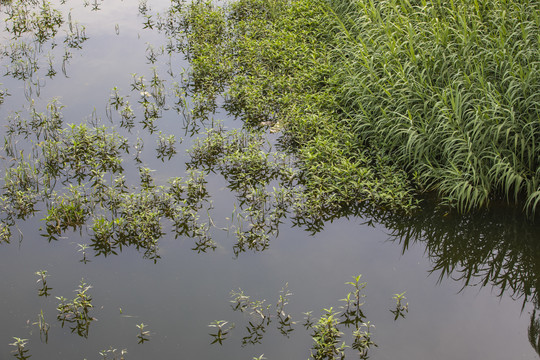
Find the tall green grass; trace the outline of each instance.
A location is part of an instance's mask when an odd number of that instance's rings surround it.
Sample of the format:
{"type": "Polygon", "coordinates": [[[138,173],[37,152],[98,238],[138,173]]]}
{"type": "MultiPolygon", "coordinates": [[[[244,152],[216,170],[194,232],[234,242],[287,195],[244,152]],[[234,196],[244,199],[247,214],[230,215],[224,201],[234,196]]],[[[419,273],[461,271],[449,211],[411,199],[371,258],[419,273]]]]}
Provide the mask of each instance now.
{"type": "Polygon", "coordinates": [[[426,190],[437,190],[443,201],[466,211],[488,205],[492,199],[501,198],[520,204],[532,215],[540,203],[540,8],[538,1],[473,0],[431,1],[384,0],[380,1],[328,0],[326,9],[329,29],[339,40],[331,51],[336,82],[340,83],[338,101],[346,116],[342,119],[367,147],[382,148],[426,190]]]}

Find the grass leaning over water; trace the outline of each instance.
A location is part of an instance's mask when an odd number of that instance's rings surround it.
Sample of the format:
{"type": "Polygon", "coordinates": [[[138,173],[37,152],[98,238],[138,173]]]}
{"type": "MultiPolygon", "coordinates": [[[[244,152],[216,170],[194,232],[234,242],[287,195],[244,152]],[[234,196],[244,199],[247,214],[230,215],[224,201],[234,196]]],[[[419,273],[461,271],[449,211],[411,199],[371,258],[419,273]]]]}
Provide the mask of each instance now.
{"type": "Polygon", "coordinates": [[[325,1],[240,0],[223,9],[199,0],[188,6],[185,19],[186,47],[192,64],[193,86],[213,98],[225,90],[227,109],[252,126],[273,126],[283,130],[282,144],[286,150],[294,151],[299,158],[308,194],[326,207],[332,208],[352,201],[367,200],[387,208],[410,208],[416,204],[414,193],[436,191],[441,201],[464,212],[486,206],[495,198],[519,204],[532,216],[540,201],[539,50],[540,19],[537,2],[473,1],[436,2],[393,0],[377,2],[343,0],[325,1]]]}

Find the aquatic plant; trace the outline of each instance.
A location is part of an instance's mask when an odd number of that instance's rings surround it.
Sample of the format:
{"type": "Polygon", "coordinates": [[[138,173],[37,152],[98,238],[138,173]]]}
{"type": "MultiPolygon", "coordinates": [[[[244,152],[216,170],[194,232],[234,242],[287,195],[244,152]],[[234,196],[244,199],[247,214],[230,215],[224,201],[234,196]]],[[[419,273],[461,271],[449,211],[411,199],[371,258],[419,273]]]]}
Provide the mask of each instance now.
{"type": "Polygon", "coordinates": [[[393,299],[396,300],[396,305],[395,309],[390,310],[395,316],[394,320],[396,320],[400,317],[405,318],[405,315],[408,311],[408,303],[406,303],[402,302],[407,298],[404,296],[405,292],[404,292],[400,294],[394,294],[393,299]]]}
{"type": "Polygon", "coordinates": [[[102,360],[125,360],[126,358],[125,354],[127,354],[127,350],[125,349],[120,350],[117,354],[117,349],[112,347],[108,348],[110,349],[100,351],[99,354],[102,358],[102,360]]]}
{"type": "Polygon", "coordinates": [[[222,345],[224,340],[226,340],[229,333],[234,327],[234,323],[227,327],[228,322],[223,320],[218,320],[213,322],[209,325],[208,326],[216,329],[216,333],[210,333],[210,335],[213,339],[212,343],[210,344],[218,343],[222,345]]]}
{"type": "Polygon", "coordinates": [[[346,346],[343,341],[340,345],[339,342],[343,333],[338,328],[339,321],[337,318],[337,313],[333,311],[333,307],[328,309],[323,309],[324,313],[312,327],[313,331],[311,336],[314,341],[311,354],[314,360],[324,360],[345,359],[345,350],[346,346]]]}
{"type": "Polygon", "coordinates": [[[50,327],[50,324],[46,322],[44,317],[43,310],[41,310],[39,315],[38,316],[38,321],[31,324],[37,326],[39,330],[40,334],[40,340],[43,342],[47,343],[48,341],[48,335],[50,327]]]}
{"type": "Polygon", "coordinates": [[[92,302],[92,297],[88,294],[88,290],[93,288],[82,280],[76,292],[76,296],[73,300],[69,300],[61,296],[60,297],[56,297],[60,302],[57,307],[58,315],[57,313],[57,318],[61,323],[62,327],[64,327],[65,323],[71,324],[70,327],[71,331],[82,337],[87,338],[89,333],[89,326],[95,319],[89,314],[93,307],[92,302]]]}
{"type": "MultiPolygon", "coordinates": [[[[311,350],[311,358],[315,360],[320,359],[345,359],[348,347],[354,350],[360,359],[369,359],[369,350],[379,346],[372,340],[374,325],[367,320],[362,309],[365,296],[362,292],[366,286],[366,282],[360,282],[361,275],[353,276],[353,280],[345,284],[352,286],[353,290],[349,292],[345,298],[340,300],[345,303],[337,312],[333,307],[322,309],[322,315],[318,318],[313,318],[313,311],[304,312],[304,320],[302,324],[306,330],[310,330],[313,343],[311,350]],[[349,337],[351,341],[351,346],[346,345],[344,337],[349,337]],[[352,331],[345,330],[352,327],[352,331]]],[[[284,336],[288,338],[296,322],[292,321],[292,316],[285,311],[285,307],[288,303],[288,299],[292,294],[288,289],[288,283],[280,290],[278,300],[275,306],[276,312],[273,316],[270,310],[271,305],[266,304],[266,300],[254,300],[241,289],[237,291],[231,291],[231,306],[234,311],[239,311],[247,314],[249,319],[246,328],[247,335],[242,338],[242,346],[260,344],[269,326],[274,321],[278,321],[277,330],[284,336]]],[[[228,322],[224,320],[213,321],[209,326],[217,329],[219,331],[210,334],[213,339],[212,344],[217,343],[221,345],[235,325],[225,328],[228,322]]],[[[393,295],[401,314],[408,311],[408,303],[403,305],[404,293],[393,295]]]]}
{"type": "Polygon", "coordinates": [[[26,348],[28,341],[29,340],[16,337],[13,337],[13,339],[16,340],[8,345],[16,347],[16,349],[12,351],[14,357],[18,359],[19,360],[26,360],[28,359],[32,356],[28,354],[29,350],[30,349],[26,348]]]}
{"type": "Polygon", "coordinates": [[[49,276],[46,270],[41,270],[34,273],[39,276],[37,283],[41,283],[41,287],[38,291],[38,295],[40,296],[44,296],[46,297],[50,295],[50,290],[54,289],[48,286],[46,278],[49,276]]]}
{"type": "Polygon", "coordinates": [[[139,329],[138,335],[137,333],[138,344],[142,344],[145,342],[150,340],[150,333],[148,330],[144,330],[147,328],[147,325],[143,323],[139,324],[135,326],[139,329]]]}

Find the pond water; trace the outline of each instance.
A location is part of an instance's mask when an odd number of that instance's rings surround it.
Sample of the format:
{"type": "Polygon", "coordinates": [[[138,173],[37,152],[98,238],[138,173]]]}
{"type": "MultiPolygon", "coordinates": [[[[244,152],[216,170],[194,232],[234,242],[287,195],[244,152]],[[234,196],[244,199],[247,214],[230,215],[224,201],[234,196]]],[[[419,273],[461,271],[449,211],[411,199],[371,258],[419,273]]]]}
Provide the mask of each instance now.
{"type": "MultiPolygon", "coordinates": [[[[217,230],[212,233],[217,249],[201,253],[193,251],[194,239],[168,233],[159,240],[159,259],[154,262],[132,247],[125,247],[118,255],[94,256],[93,249],[85,249],[87,262],[83,260],[82,245],[91,242],[87,232],[67,231],[56,241],[49,242],[43,235],[45,210],[17,224],[24,236],[14,229],[11,243],[0,243],[1,295],[0,360],[16,357],[13,337],[27,339],[25,348],[34,359],[87,359],[120,358],[121,349],[127,349],[126,359],[172,358],[199,359],[251,359],[263,354],[266,359],[309,359],[313,333],[302,326],[305,311],[318,318],[326,307],[337,310],[352,287],[345,284],[361,273],[365,283],[363,313],[374,326],[372,338],[378,346],[368,351],[371,359],[537,359],[539,324],[534,323],[540,267],[539,226],[527,222],[517,211],[500,206],[486,212],[460,216],[425,206],[425,210],[411,218],[376,212],[331,219],[313,231],[287,218],[265,251],[247,251],[235,256],[235,234],[217,230]],[[58,295],[72,300],[82,278],[89,285],[93,308],[87,337],[79,336],[57,320],[58,295]],[[241,345],[250,322],[257,319],[231,309],[231,291],[241,288],[253,300],[266,300],[273,318],[259,344],[241,345]],[[285,310],[295,322],[288,338],[279,333],[274,308],[285,285],[291,293],[285,310]],[[208,326],[218,319],[236,324],[222,344],[212,343],[214,328],[208,326]],[[408,312],[395,321],[393,296],[405,292],[408,312]],[[37,283],[39,270],[47,270],[51,296],[37,296],[42,283],[37,283]],[[46,343],[36,323],[41,311],[50,327],[46,343]],[[141,341],[139,325],[145,323],[148,341],[141,341]]],[[[149,27],[141,7],[149,7],[147,14],[165,13],[170,3],[164,0],[138,3],[118,0],[96,1],[71,0],[51,2],[51,7],[61,12],[65,21],[71,12],[72,31],[65,22],[56,35],[54,48],[48,40],[38,47],[27,34],[20,39],[32,44],[40,69],[31,73],[34,85],[8,74],[1,79],[0,91],[7,89],[9,94],[0,106],[0,117],[3,124],[18,111],[25,117],[31,100],[40,112],[54,97],[60,100],[65,125],[101,119],[101,124],[114,127],[133,144],[140,138],[146,144],[139,159],[152,170],[156,183],[165,184],[170,177],[186,176],[187,151],[201,135],[186,130],[183,114],[174,110],[173,82],[182,82],[181,69],[190,67],[181,53],[159,55],[153,64],[150,49],[158,50],[169,42],[165,33],[149,27]],[[132,91],[133,73],[151,79],[155,67],[169,92],[154,134],[137,121],[130,133],[120,127],[118,113],[108,118],[106,109],[114,87],[131,102],[140,119],[139,90],[132,91]],[[156,158],[157,131],[183,139],[174,156],[164,162],[156,158]],[[88,38],[77,48],[65,48],[64,38],[73,32],[75,22],[88,38]],[[49,55],[57,74],[47,77],[49,55]],[[72,54],[68,61],[62,61],[66,49],[72,54]]],[[[238,200],[220,173],[208,173],[206,180],[212,203],[212,217],[217,227],[226,227],[238,200]]],[[[132,151],[124,159],[127,182],[135,183],[138,175],[132,151]]],[[[218,109],[213,117],[227,129],[241,128],[241,123],[218,109]]],[[[23,60],[11,61],[7,49],[0,59],[6,73],[23,60]]],[[[0,35],[0,45],[10,47],[14,35],[3,29],[0,35]]],[[[19,2],[0,2],[4,21],[8,10],[19,2]]],[[[31,2],[26,2],[29,10],[41,6],[31,2]]],[[[280,135],[268,134],[270,144],[280,135]]],[[[8,157],[4,162],[3,171],[11,165],[8,157]]],[[[359,356],[349,349],[346,358],[359,356]]],[[[32,146],[21,140],[20,149],[32,146]]],[[[351,346],[350,334],[342,338],[351,346]]]]}

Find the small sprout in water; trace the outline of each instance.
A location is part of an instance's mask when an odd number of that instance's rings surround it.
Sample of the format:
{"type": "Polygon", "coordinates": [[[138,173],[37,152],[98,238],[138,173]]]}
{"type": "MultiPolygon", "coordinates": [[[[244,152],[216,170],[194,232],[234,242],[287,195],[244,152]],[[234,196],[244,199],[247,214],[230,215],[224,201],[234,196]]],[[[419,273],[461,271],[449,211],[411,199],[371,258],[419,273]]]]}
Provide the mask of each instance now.
{"type": "Polygon", "coordinates": [[[146,324],[142,323],[140,324],[135,326],[139,329],[139,332],[137,336],[138,340],[138,343],[141,344],[145,342],[150,340],[150,332],[144,329],[148,326],[146,324]]]}
{"type": "Polygon", "coordinates": [[[27,342],[29,340],[15,337],[12,338],[16,340],[8,345],[13,346],[17,348],[11,352],[14,354],[14,357],[20,360],[25,360],[31,357],[32,356],[27,354],[29,350],[26,348],[27,342]]]}
{"type": "Polygon", "coordinates": [[[408,301],[407,303],[403,303],[403,301],[407,298],[403,295],[407,292],[404,292],[400,294],[394,294],[393,299],[396,300],[396,305],[395,309],[391,309],[390,312],[395,316],[394,320],[396,321],[399,317],[405,318],[405,314],[408,313],[408,301]]]}
{"type": "Polygon", "coordinates": [[[40,313],[38,316],[38,321],[33,323],[32,325],[37,325],[39,329],[40,333],[40,340],[43,342],[47,343],[48,341],[48,332],[50,328],[50,324],[47,323],[44,318],[43,311],[42,309],[40,313]]]}
{"type": "Polygon", "coordinates": [[[77,244],[79,248],[78,252],[81,252],[82,254],[82,259],[79,261],[85,264],[91,261],[92,260],[87,259],[87,257],[86,250],[90,247],[86,244],[77,244]]]}
{"type": "Polygon", "coordinates": [[[258,357],[253,357],[253,359],[251,360],[263,360],[268,358],[264,357],[264,354],[262,354],[258,357]]]}
{"type": "Polygon", "coordinates": [[[302,313],[306,316],[304,318],[304,322],[302,325],[307,329],[311,328],[314,324],[314,322],[312,318],[312,311],[302,313]]]}
{"type": "Polygon", "coordinates": [[[41,270],[34,273],[39,276],[37,283],[41,283],[42,285],[40,289],[38,289],[38,295],[40,296],[44,296],[46,297],[50,295],[50,290],[52,290],[52,288],[47,285],[47,283],[46,278],[50,275],[48,275],[46,270],[41,270]]]}
{"type": "Polygon", "coordinates": [[[218,343],[222,346],[222,342],[226,339],[228,334],[234,328],[234,324],[228,327],[224,327],[228,324],[228,322],[223,320],[218,320],[220,321],[214,321],[209,325],[208,326],[216,329],[218,331],[214,333],[210,333],[210,334],[214,340],[210,344],[218,343]]]}
{"type": "Polygon", "coordinates": [[[81,280],[79,287],[76,291],[76,297],[71,301],[61,296],[56,298],[60,301],[57,307],[58,314],[57,315],[57,319],[61,322],[62,328],[67,323],[72,324],[70,328],[72,332],[76,332],[80,336],[86,338],[88,337],[90,323],[96,319],[89,314],[93,307],[91,303],[92,299],[88,292],[92,287],[81,280]]]}
{"type": "Polygon", "coordinates": [[[102,356],[102,360],[125,360],[125,356],[123,355],[127,354],[127,349],[122,349],[118,355],[117,353],[117,349],[115,349],[111,347],[108,348],[110,349],[101,351],[98,353],[102,356]]]}

